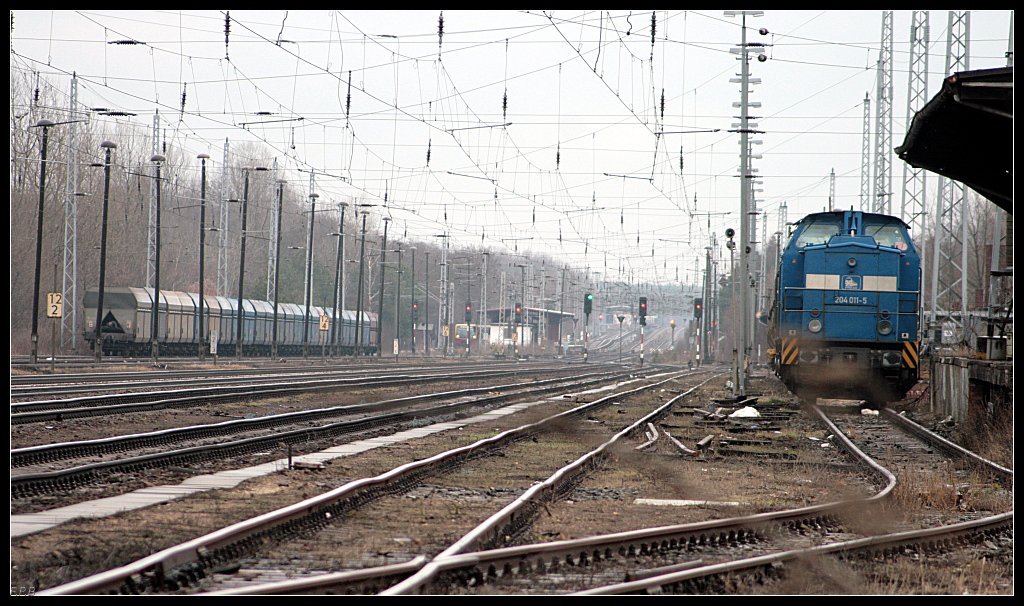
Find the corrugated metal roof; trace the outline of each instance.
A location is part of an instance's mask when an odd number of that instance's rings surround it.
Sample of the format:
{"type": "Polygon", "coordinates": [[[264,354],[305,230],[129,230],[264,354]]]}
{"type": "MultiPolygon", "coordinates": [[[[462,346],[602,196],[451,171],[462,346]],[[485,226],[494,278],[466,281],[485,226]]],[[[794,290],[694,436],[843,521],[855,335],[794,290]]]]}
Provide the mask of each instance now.
{"type": "Polygon", "coordinates": [[[1001,208],[1012,214],[1013,182],[1013,67],[954,73],[944,81],[942,90],[915,115],[902,145],[894,149],[900,158],[912,166],[922,168],[962,183],[994,202],[1001,208]]]}

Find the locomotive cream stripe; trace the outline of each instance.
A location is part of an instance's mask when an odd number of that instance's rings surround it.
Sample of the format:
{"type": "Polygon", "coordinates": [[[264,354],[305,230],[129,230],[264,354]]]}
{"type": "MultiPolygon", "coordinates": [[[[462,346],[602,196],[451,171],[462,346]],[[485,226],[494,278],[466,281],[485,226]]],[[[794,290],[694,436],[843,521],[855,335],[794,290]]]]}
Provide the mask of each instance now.
{"type": "MultiPolygon", "coordinates": [[[[806,284],[805,288],[809,289],[828,290],[842,290],[840,287],[841,274],[806,274],[806,284]]],[[[897,291],[897,278],[894,276],[862,276],[862,291],[891,292],[897,291]]]]}

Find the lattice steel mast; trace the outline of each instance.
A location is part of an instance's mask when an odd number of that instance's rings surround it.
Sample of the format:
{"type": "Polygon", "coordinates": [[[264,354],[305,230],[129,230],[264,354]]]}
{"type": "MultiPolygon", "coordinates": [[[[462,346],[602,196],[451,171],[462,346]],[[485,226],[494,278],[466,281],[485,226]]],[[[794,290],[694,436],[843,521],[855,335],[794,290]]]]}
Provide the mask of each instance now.
{"type": "Polygon", "coordinates": [[[892,108],[893,86],[892,77],[893,55],[893,11],[884,11],[883,16],[880,52],[879,56],[876,98],[877,100],[875,162],[875,177],[873,207],[873,212],[891,214],[892,181],[891,176],[892,132],[892,108]]]}
{"type": "MultiPolygon", "coordinates": [[[[962,341],[967,302],[967,278],[964,274],[967,269],[967,215],[966,190],[961,183],[940,176],[935,223],[935,234],[932,260],[931,301],[932,327],[941,320],[952,324],[951,329],[953,341],[962,341]]],[[[969,70],[969,43],[970,11],[949,11],[946,59],[943,73],[948,77],[952,73],[969,70]]]]}
{"type": "Polygon", "coordinates": [[[66,184],[64,204],[64,240],[62,290],[65,311],[61,320],[61,350],[65,352],[77,349],[77,311],[78,305],[77,290],[77,217],[78,175],[78,154],[77,131],[75,116],[77,104],[78,88],[77,76],[73,75],[71,81],[68,120],[68,140],[69,160],[66,175],[66,184]]]}
{"type": "Polygon", "coordinates": [[[871,137],[870,116],[870,97],[866,91],[863,103],[863,132],[861,166],[860,193],[860,209],[863,211],[869,211],[871,207],[869,202],[871,174],[870,163],[870,141],[871,137]]]}
{"type": "MultiPolygon", "coordinates": [[[[929,29],[929,11],[913,11],[910,32],[910,71],[908,79],[908,95],[905,125],[908,130],[915,115],[921,110],[928,100],[928,51],[930,38],[929,29]]],[[[903,162],[903,189],[901,202],[900,217],[911,227],[911,236],[923,243],[925,234],[926,200],[926,171],[903,162]]],[[[919,251],[921,276],[927,276],[927,256],[923,246],[919,251]]],[[[920,326],[924,327],[925,309],[922,304],[920,326]]],[[[925,285],[922,278],[921,286],[925,285]]]]}
{"type": "Polygon", "coordinates": [[[220,205],[220,218],[217,226],[219,230],[217,268],[217,296],[228,296],[229,292],[228,259],[228,239],[229,213],[228,193],[230,184],[229,171],[229,140],[225,138],[223,153],[222,171],[218,190],[220,205]]]}
{"type": "MultiPolygon", "coordinates": [[[[157,195],[157,183],[156,179],[150,179],[150,186],[147,241],[147,259],[146,288],[153,288],[156,269],[157,241],[156,243],[157,207],[156,201],[157,195]]],[[[160,153],[159,142],[159,110],[157,109],[153,115],[152,136],[152,157],[160,153]]]]}

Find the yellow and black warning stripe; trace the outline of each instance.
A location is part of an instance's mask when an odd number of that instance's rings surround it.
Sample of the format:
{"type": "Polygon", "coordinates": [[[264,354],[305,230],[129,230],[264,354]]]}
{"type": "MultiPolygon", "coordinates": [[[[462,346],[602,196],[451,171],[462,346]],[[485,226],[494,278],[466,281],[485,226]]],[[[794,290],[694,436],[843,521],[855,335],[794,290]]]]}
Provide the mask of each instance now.
{"type": "Polygon", "coordinates": [[[799,352],[799,348],[797,339],[788,339],[784,338],[780,340],[782,345],[781,364],[784,365],[791,365],[797,363],[799,352]]]}
{"type": "Polygon", "coordinates": [[[903,362],[903,366],[907,368],[917,368],[919,364],[919,342],[915,341],[903,342],[902,356],[903,362]]]}

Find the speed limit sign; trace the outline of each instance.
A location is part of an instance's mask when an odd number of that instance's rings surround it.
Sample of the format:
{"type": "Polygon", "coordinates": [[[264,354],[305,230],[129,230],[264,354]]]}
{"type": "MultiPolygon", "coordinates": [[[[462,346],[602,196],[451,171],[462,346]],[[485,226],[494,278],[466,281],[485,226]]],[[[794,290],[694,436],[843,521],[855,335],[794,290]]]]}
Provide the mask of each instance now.
{"type": "Polygon", "coordinates": [[[47,293],[47,317],[52,318],[62,318],[63,298],[63,293],[47,293]]]}

